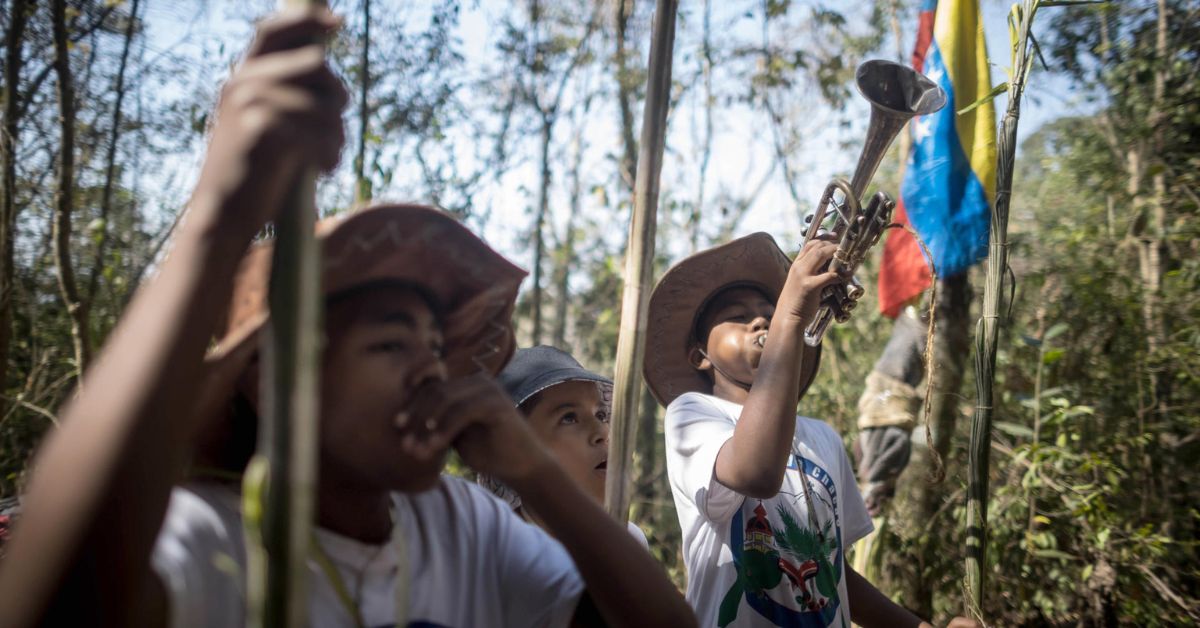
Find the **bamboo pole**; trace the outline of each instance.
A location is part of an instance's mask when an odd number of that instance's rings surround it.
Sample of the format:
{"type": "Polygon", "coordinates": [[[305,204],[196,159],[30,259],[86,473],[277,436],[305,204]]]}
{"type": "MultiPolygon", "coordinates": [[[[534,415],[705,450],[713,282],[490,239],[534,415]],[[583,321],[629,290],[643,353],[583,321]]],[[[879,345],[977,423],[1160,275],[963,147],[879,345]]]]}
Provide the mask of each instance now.
{"type": "MultiPolygon", "coordinates": [[[[260,419],[258,450],[243,479],[244,520],[248,535],[247,625],[255,627],[307,626],[307,571],[305,564],[312,533],[317,452],[317,433],[319,345],[322,304],[320,293],[320,252],[315,237],[315,172],[312,168],[300,175],[275,223],[275,236],[268,301],[271,315],[262,335],[262,395],[265,411],[260,419]]],[[[321,0],[280,0],[281,10],[325,6],[321,0]]]]}
{"type": "Polygon", "coordinates": [[[634,445],[641,387],[640,373],[644,355],[648,303],[653,269],[659,184],[665,141],[666,121],[670,98],[671,72],[678,0],[657,0],[649,61],[648,81],[634,193],[634,204],[626,256],[625,277],[614,381],[613,409],[606,490],[606,509],[621,522],[627,521],[631,486],[627,474],[634,445]]]}
{"type": "Polygon", "coordinates": [[[997,136],[997,163],[996,196],[992,204],[986,277],[981,318],[977,321],[975,344],[975,375],[977,402],[972,424],[969,449],[966,526],[966,613],[982,622],[983,592],[985,584],[987,510],[992,420],[994,415],[993,386],[1000,323],[999,314],[1008,262],[1007,230],[1021,98],[1032,63],[1032,21],[1040,4],[1039,0],[1026,0],[1019,4],[1014,4],[1010,16],[1010,33],[1012,37],[1012,63],[1008,88],[1008,105],[997,136]]]}

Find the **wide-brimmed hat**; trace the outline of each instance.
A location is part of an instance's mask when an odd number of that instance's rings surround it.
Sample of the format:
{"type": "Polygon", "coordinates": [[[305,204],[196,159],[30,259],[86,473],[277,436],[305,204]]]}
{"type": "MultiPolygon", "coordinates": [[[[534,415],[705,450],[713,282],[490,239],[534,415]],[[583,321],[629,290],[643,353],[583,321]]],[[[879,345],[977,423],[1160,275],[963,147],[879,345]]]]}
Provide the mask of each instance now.
{"type": "MultiPolygon", "coordinates": [[[[446,212],[422,205],[379,205],[318,221],[315,234],[322,251],[322,293],[327,297],[367,284],[388,281],[410,284],[432,298],[438,309],[443,329],[445,363],[451,377],[483,371],[493,375],[500,371],[514,352],[515,336],[510,322],[517,293],[526,272],[506,259],[446,212]]],[[[269,316],[267,300],[272,252],[270,240],[253,245],[240,263],[223,334],[205,359],[216,368],[240,368],[245,365],[226,365],[231,356],[247,354],[238,349],[255,340],[269,316]]]]}
{"type": "Polygon", "coordinates": [[[587,370],[569,354],[554,347],[544,345],[517,350],[512,359],[496,378],[517,406],[525,402],[538,393],[559,384],[572,381],[588,381],[611,386],[613,380],[587,370]]]}
{"type": "MultiPolygon", "coordinates": [[[[710,300],[719,293],[729,288],[743,286],[761,290],[772,302],[777,300],[787,279],[791,261],[768,233],[755,233],[685,258],[666,272],[653,291],[648,308],[647,338],[643,372],[648,388],[664,407],[684,392],[712,393],[712,382],[691,364],[688,353],[697,341],[695,332],[699,317],[710,300]]],[[[801,395],[808,389],[818,369],[821,351],[819,347],[805,351],[800,375],[801,395]]]]}

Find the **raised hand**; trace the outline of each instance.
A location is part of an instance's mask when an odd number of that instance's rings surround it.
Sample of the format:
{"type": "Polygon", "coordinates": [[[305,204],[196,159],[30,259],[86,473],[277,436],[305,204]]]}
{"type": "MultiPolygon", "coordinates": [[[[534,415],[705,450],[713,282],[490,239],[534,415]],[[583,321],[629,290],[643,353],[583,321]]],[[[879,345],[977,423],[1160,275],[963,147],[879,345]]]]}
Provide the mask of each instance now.
{"type": "Polygon", "coordinates": [[[404,411],[405,424],[399,428],[406,432],[402,444],[404,454],[422,459],[443,455],[447,448],[453,446],[465,462],[476,471],[491,475],[503,481],[523,478],[549,459],[549,455],[536,439],[510,399],[492,378],[480,374],[446,381],[430,381],[418,390],[404,411]]]}
{"type": "Polygon", "coordinates": [[[824,287],[845,279],[839,273],[828,269],[828,264],[838,246],[827,236],[812,239],[801,251],[790,267],[789,274],[776,306],[776,318],[783,314],[802,326],[807,326],[816,315],[824,287]]]}
{"type": "Polygon", "coordinates": [[[341,112],[348,100],[347,92],[326,63],[322,40],[341,23],[330,12],[315,10],[286,12],[262,22],[243,63],[223,86],[208,152],[193,199],[193,209],[220,208],[214,217],[221,228],[234,228],[237,234],[253,234],[278,212],[287,191],[300,169],[311,165],[327,171],[336,165],[344,140],[341,112]]]}

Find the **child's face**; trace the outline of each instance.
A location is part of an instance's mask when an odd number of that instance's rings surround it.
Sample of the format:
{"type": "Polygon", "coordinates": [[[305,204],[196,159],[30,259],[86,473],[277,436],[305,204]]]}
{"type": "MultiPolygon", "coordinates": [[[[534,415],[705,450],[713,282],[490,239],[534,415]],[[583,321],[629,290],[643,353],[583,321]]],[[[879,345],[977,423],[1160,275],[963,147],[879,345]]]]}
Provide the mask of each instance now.
{"type": "Polygon", "coordinates": [[[707,307],[700,321],[700,331],[708,330],[707,340],[704,344],[709,360],[716,363],[724,373],[711,369],[712,376],[716,379],[724,378],[726,374],[742,383],[753,383],[763,351],[763,342],[775,309],[775,304],[767,299],[760,291],[752,288],[733,288],[720,293],[707,307]]]}
{"type": "Polygon", "coordinates": [[[536,436],[552,453],[563,468],[577,483],[602,503],[604,498],[609,436],[609,409],[596,382],[570,381],[556,385],[541,392],[537,401],[527,411],[528,421],[536,436]]]}
{"type": "Polygon", "coordinates": [[[367,291],[332,303],[327,310],[327,343],[324,354],[321,406],[321,472],[323,479],[376,489],[419,491],[434,486],[445,461],[445,453],[429,461],[418,461],[400,453],[403,432],[396,427],[396,417],[422,383],[446,380],[441,354],[442,329],[425,299],[413,290],[391,287],[367,291]]]}

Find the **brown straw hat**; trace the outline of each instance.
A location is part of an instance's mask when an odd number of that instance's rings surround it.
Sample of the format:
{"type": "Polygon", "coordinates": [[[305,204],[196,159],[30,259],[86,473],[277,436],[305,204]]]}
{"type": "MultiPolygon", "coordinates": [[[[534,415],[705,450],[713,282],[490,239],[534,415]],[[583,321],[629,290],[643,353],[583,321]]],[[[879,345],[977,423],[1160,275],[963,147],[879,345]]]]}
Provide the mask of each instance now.
{"type": "MultiPolygon", "coordinates": [[[[441,210],[419,205],[380,205],[318,221],[315,234],[322,249],[322,293],[328,297],[349,289],[380,281],[396,281],[414,285],[432,297],[442,313],[445,358],[448,372],[453,377],[483,370],[493,375],[501,370],[516,348],[511,319],[518,288],[526,272],[504,258],[454,218],[441,210]]],[[[270,241],[254,244],[239,265],[223,335],[205,359],[215,368],[243,368],[249,357],[238,349],[255,340],[268,317],[267,301],[272,249],[270,241]]]]}
{"type": "MultiPolygon", "coordinates": [[[[665,406],[685,392],[712,393],[712,383],[704,373],[695,369],[688,359],[690,349],[697,341],[695,331],[699,316],[711,298],[727,288],[745,286],[759,289],[772,301],[778,300],[792,262],[767,233],[755,233],[695,254],[676,264],[662,277],[651,296],[648,308],[647,339],[643,372],[648,387],[657,400],[665,406]]],[[[819,345],[815,350],[805,351],[800,377],[802,396],[811,383],[818,369],[821,351],[819,345]]]]}

